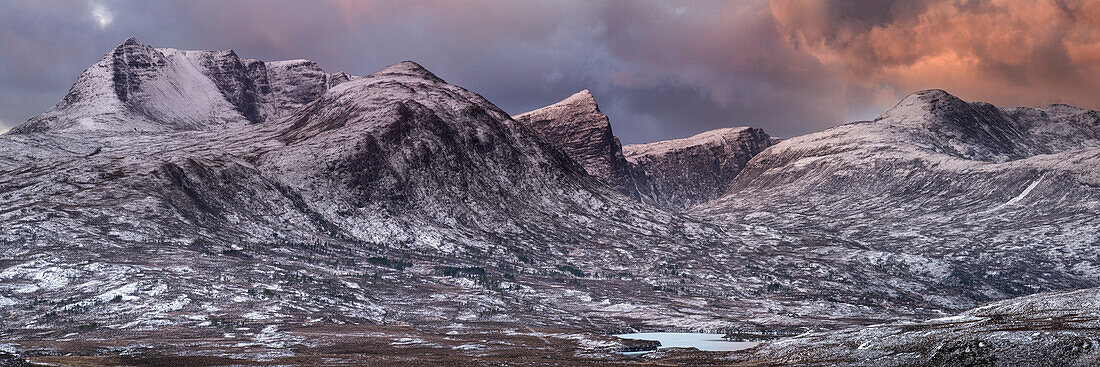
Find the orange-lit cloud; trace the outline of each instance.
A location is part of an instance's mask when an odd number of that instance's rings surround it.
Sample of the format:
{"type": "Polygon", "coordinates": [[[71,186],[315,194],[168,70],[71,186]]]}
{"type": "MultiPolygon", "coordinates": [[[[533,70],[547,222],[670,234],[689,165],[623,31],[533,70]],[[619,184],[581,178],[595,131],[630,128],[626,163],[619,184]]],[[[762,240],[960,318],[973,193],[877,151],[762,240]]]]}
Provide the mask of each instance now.
{"type": "Polygon", "coordinates": [[[965,98],[984,100],[999,104],[1028,105],[1062,102],[1088,107],[1096,107],[1100,84],[1096,83],[1100,74],[1100,2],[1079,0],[1016,1],[1012,0],[960,1],[951,0],[883,2],[875,13],[853,17],[852,2],[773,0],[769,5],[778,27],[792,46],[815,57],[820,63],[841,69],[853,83],[878,90],[883,98],[896,99],[899,95],[923,88],[944,88],[965,98]]]}

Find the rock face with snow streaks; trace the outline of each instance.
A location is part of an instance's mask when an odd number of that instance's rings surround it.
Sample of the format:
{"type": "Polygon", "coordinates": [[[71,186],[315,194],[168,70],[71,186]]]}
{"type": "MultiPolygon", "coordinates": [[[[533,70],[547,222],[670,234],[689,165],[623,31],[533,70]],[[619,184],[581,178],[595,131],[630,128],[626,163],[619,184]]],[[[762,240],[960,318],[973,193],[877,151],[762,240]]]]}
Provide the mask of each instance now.
{"type": "Polygon", "coordinates": [[[245,122],[262,123],[281,117],[318,98],[330,87],[350,79],[345,73],[326,75],[313,61],[297,60],[266,62],[240,58],[232,51],[192,51],[151,47],[129,38],[84,72],[61,102],[49,111],[12,130],[16,133],[48,131],[174,131],[207,129],[245,122]]]}
{"type": "Polygon", "coordinates": [[[608,117],[601,112],[592,94],[587,90],[583,90],[555,104],[514,116],[514,118],[536,131],[549,142],[559,148],[584,167],[587,173],[600,179],[616,190],[641,201],[649,201],[650,194],[648,186],[644,179],[623,156],[621,143],[613,134],[608,117]]]}
{"type": "Polygon", "coordinates": [[[628,145],[622,148],[626,159],[644,173],[653,193],[653,200],[658,206],[680,211],[717,198],[722,195],[751,158],[771,145],[771,138],[761,129],[745,127],[712,130],[687,138],[643,144],[628,145]]]}
{"type": "Polygon", "coordinates": [[[585,167],[586,171],[617,190],[641,202],[674,211],[681,211],[703,202],[719,197],[750,158],[771,144],[771,140],[761,129],[745,128],[718,129],[687,138],[623,147],[613,134],[608,117],[602,113],[590,92],[585,89],[558,103],[514,117],[538,132],[548,141],[585,167]]]}

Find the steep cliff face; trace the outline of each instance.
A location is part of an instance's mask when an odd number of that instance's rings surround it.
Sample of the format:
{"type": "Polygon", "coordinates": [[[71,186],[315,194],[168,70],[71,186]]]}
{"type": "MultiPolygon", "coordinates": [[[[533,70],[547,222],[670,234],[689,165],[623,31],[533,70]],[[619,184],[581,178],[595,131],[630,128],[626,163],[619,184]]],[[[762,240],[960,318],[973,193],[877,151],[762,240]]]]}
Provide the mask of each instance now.
{"type": "Polygon", "coordinates": [[[679,211],[717,198],[723,194],[751,158],[772,144],[772,139],[761,129],[746,127],[737,127],[712,130],[687,138],[643,144],[628,145],[623,148],[624,157],[642,172],[651,186],[655,205],[679,211]]]}
{"type": "Polygon", "coordinates": [[[166,131],[199,130],[224,127],[242,123],[262,123],[281,117],[320,97],[327,89],[351,78],[342,73],[327,75],[313,61],[299,60],[268,62],[240,58],[232,51],[193,51],[151,47],[129,38],[84,72],[61,102],[50,110],[13,129],[12,133],[82,131],[166,131]]]}
{"type": "Polygon", "coordinates": [[[242,60],[231,50],[224,51],[184,51],[187,57],[196,61],[201,70],[218,88],[226,100],[234,106],[236,110],[251,122],[256,123],[265,121],[272,116],[272,112],[269,99],[270,91],[265,70],[261,69],[257,72],[250,72],[248,60],[242,60]]]}
{"type": "Polygon", "coordinates": [[[271,86],[276,116],[284,116],[321,96],[328,89],[327,76],[323,70],[313,61],[301,59],[266,62],[267,76],[271,86]]]}
{"type": "Polygon", "coordinates": [[[772,139],[760,129],[748,128],[718,129],[687,138],[622,147],[619,141],[613,134],[608,117],[601,112],[591,93],[585,90],[555,104],[513,117],[538,132],[548,141],[585,167],[586,171],[620,192],[638,201],[668,210],[681,211],[701,203],[718,198],[724,192],[750,158],[772,144],[772,139]]]}
{"type": "Polygon", "coordinates": [[[551,144],[561,149],[568,155],[583,166],[587,173],[598,178],[616,190],[643,202],[650,202],[652,195],[643,175],[636,171],[623,155],[620,141],[613,134],[608,117],[601,112],[594,98],[588,90],[583,90],[555,104],[514,116],[515,120],[519,121],[536,131],[551,144]]]}

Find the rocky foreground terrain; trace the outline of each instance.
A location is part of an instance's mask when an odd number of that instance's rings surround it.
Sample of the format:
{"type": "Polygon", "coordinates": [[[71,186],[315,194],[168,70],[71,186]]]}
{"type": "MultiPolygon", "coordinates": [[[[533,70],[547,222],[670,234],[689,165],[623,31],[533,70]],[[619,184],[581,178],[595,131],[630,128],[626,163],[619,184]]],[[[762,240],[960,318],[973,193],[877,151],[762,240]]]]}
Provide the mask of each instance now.
{"type": "Polygon", "coordinates": [[[512,117],[475,93],[449,83],[413,62],[402,62],[365,76],[328,73],[306,60],[265,62],[239,58],[231,51],[187,51],[150,47],[130,38],[83,73],[59,105],[0,137],[0,360],[0,364],[36,363],[89,365],[364,364],[633,364],[637,363],[882,365],[982,363],[997,365],[1087,363],[1096,350],[1094,290],[1036,293],[1100,286],[1098,242],[1100,127],[1097,112],[1063,106],[1005,109],[960,100],[940,90],[915,93],[878,118],[778,142],[757,128],[722,129],[679,140],[622,147],[591,94],[584,91],[548,107],[512,117]],[[614,353],[639,347],[609,334],[633,330],[725,331],[740,335],[795,336],[736,353],[661,351],[638,358],[614,353]]]}

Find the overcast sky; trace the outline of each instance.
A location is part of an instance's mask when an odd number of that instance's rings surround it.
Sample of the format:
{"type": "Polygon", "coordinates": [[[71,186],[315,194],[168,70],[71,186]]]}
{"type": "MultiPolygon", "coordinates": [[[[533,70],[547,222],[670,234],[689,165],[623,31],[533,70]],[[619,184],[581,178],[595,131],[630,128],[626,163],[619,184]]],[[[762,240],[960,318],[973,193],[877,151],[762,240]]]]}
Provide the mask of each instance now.
{"type": "Polygon", "coordinates": [[[151,46],[190,49],[234,49],[240,56],[265,60],[304,58],[315,60],[328,72],[342,71],[362,75],[402,60],[414,60],[448,81],[479,93],[513,115],[553,103],[581,89],[590,89],[625,144],[681,137],[720,127],[753,125],[781,138],[811,132],[850,121],[873,118],[907,94],[920,89],[941,88],[963,98],[1010,106],[1067,103],[1095,109],[1100,91],[1100,2],[983,0],[961,1],[540,1],[100,1],[0,0],[0,130],[8,129],[51,107],[62,97],[81,72],[130,35],[151,46]]]}

